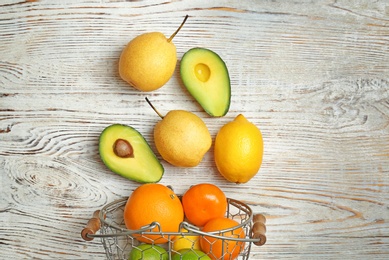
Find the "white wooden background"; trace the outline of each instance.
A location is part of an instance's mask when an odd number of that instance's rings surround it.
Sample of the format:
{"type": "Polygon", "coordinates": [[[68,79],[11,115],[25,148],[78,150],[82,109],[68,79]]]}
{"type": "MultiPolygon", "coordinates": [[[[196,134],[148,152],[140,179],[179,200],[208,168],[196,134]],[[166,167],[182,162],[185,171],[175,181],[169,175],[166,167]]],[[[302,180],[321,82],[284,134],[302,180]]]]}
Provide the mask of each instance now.
{"type": "Polygon", "coordinates": [[[228,196],[248,203],[254,211],[267,215],[267,245],[252,248],[251,259],[389,259],[389,2],[365,0],[282,1],[178,0],[173,1],[53,0],[31,1],[1,0],[0,8],[0,259],[105,259],[104,250],[99,240],[84,242],[79,235],[93,211],[116,199],[127,196],[139,185],[109,172],[98,158],[98,138],[103,128],[113,123],[129,124],[139,130],[154,148],[151,129],[159,119],[143,99],[147,96],[162,113],[175,109],[186,109],[199,115],[207,124],[213,137],[222,125],[242,113],[262,130],[265,146],[263,165],[258,175],[246,184],[238,185],[225,181],[216,171],[211,150],[197,168],[175,168],[163,162],[166,172],[160,183],[172,185],[179,194],[195,183],[210,182],[219,185],[228,196]],[[119,78],[117,67],[120,52],[127,42],[137,35],[149,31],[160,31],[168,36],[176,29],[186,14],[190,16],[184,27],[174,40],[179,58],[192,47],[206,47],[218,52],[228,65],[232,84],[232,101],[229,113],[224,118],[210,118],[183,88],[177,70],[173,77],[163,88],[151,93],[142,93],[130,87],[119,78]]]}

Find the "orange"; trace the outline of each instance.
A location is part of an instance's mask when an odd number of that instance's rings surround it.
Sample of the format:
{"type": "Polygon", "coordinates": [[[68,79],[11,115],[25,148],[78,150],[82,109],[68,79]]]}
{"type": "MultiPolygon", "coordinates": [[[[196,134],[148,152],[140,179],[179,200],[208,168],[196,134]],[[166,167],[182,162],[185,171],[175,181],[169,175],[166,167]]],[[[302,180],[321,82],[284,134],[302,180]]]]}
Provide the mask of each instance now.
{"type": "MultiPolygon", "coordinates": [[[[202,236],[200,239],[200,243],[202,251],[209,255],[211,259],[236,259],[242,250],[244,249],[245,243],[242,241],[227,240],[208,236],[202,236]]],[[[245,232],[241,227],[235,228],[234,227],[240,224],[236,221],[228,218],[222,217],[224,218],[215,218],[207,222],[205,226],[201,230],[205,232],[210,232],[234,228],[231,230],[223,232],[217,232],[216,235],[227,237],[245,239],[245,232]]]]}
{"type": "MultiPolygon", "coordinates": [[[[124,209],[124,221],[127,229],[133,230],[137,230],[154,222],[158,222],[160,225],[160,230],[156,226],[151,232],[178,232],[180,223],[183,221],[184,217],[183,208],[179,197],[169,188],[161,184],[153,183],[148,184],[144,184],[135,189],[128,199],[124,209]]],[[[142,235],[136,234],[133,236],[141,242],[159,244],[169,241],[167,235],[152,234],[146,234],[142,235]]]]}
{"type": "Polygon", "coordinates": [[[250,122],[240,113],[233,121],[229,122],[222,127],[216,135],[214,147],[214,157],[215,163],[220,174],[226,179],[231,182],[238,183],[245,183],[255,176],[259,170],[262,163],[264,148],[262,134],[260,130],[257,126],[250,122]]]}
{"type": "Polygon", "coordinates": [[[199,227],[204,226],[206,222],[213,218],[219,217],[223,217],[225,215],[227,208],[227,199],[224,193],[220,188],[215,185],[207,183],[202,183],[190,187],[185,193],[182,198],[182,203],[184,210],[185,215],[188,220],[193,224],[199,227]]]}

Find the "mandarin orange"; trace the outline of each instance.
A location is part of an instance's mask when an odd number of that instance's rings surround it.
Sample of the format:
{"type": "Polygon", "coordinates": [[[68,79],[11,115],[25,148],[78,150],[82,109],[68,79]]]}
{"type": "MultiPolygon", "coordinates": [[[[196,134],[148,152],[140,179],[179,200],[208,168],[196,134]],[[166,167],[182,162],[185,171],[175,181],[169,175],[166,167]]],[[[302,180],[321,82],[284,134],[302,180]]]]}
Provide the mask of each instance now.
{"type": "Polygon", "coordinates": [[[227,199],[224,193],[220,188],[213,184],[206,183],[202,183],[190,187],[184,194],[182,198],[182,203],[184,210],[185,215],[188,220],[193,224],[199,227],[204,226],[206,222],[213,218],[219,217],[223,217],[225,215],[227,208],[227,199]]]}
{"type": "MultiPolygon", "coordinates": [[[[170,188],[161,184],[153,183],[144,184],[135,189],[128,199],[124,209],[124,221],[127,229],[133,230],[137,230],[154,222],[159,222],[160,228],[156,227],[150,231],[157,232],[178,232],[180,223],[183,221],[184,217],[183,207],[179,198],[170,188]]],[[[140,241],[146,243],[162,244],[168,241],[167,235],[153,234],[145,234],[141,236],[138,233],[133,236],[140,241]]]]}
{"type": "MultiPolygon", "coordinates": [[[[211,259],[221,259],[225,260],[227,259],[232,260],[237,258],[244,248],[246,244],[242,241],[229,240],[207,236],[202,236],[200,239],[200,243],[202,251],[206,253],[211,259]]],[[[236,227],[240,224],[237,221],[224,217],[220,218],[215,218],[207,222],[201,231],[207,232],[211,232],[220,231],[228,229],[228,231],[216,232],[216,236],[217,235],[230,238],[241,239],[245,239],[245,232],[242,227],[236,227]]]]}

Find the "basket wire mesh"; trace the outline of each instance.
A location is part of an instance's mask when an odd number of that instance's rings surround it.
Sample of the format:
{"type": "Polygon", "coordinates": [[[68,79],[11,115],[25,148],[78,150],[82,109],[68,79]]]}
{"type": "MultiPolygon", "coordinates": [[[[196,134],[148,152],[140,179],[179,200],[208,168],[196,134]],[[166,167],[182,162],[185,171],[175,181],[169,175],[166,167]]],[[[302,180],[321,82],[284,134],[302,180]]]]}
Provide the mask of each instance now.
{"type": "MultiPolygon", "coordinates": [[[[215,240],[209,238],[215,238],[222,241],[222,258],[217,258],[213,255],[213,259],[234,259],[228,254],[236,249],[226,247],[232,245],[242,247],[238,249],[240,251],[238,259],[245,260],[249,258],[252,242],[257,245],[263,245],[266,239],[264,235],[265,230],[261,231],[258,236],[254,231],[253,226],[253,213],[250,207],[244,203],[234,199],[227,198],[228,205],[225,217],[236,221],[240,224],[232,228],[210,232],[205,232],[185,221],[181,223],[179,230],[184,229],[188,232],[162,232],[159,227],[159,223],[155,222],[138,230],[128,230],[125,226],[123,215],[127,197],[110,203],[98,211],[98,215],[100,234],[96,234],[92,231],[85,235],[85,240],[91,240],[94,238],[101,238],[108,259],[128,259],[131,250],[136,249],[143,250],[139,248],[140,243],[135,236],[154,235],[158,235],[167,239],[167,243],[157,246],[162,246],[168,253],[168,259],[171,259],[174,254],[181,254],[173,249],[174,238],[177,236],[187,237],[188,236],[200,238],[201,236],[206,242],[208,238],[210,243],[215,240]],[[235,232],[240,229],[245,233],[243,237],[235,232]],[[236,241],[236,243],[224,243],[228,240],[236,241]],[[224,234],[232,234],[235,236],[224,236],[224,234]],[[157,226],[157,231],[154,230],[157,226]]],[[[265,229],[264,221],[262,219],[260,227],[265,229]]],[[[150,244],[155,243],[150,240],[150,244]]]]}

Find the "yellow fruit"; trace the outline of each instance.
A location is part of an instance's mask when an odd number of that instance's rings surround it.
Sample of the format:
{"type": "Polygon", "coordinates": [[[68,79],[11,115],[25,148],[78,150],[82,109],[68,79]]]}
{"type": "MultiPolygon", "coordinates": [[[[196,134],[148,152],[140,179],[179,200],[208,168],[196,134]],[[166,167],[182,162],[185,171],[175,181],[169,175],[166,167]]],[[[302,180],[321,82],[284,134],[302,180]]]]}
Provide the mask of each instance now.
{"type": "Polygon", "coordinates": [[[176,48],[172,41],[173,38],[181,28],[187,19],[187,15],[183,22],[173,35],[168,40],[161,32],[155,32],[145,33],[138,36],[131,40],[123,50],[120,57],[119,64],[119,73],[121,78],[137,89],[146,92],[155,90],[161,87],[169,81],[173,74],[176,66],[177,60],[176,48]]]}
{"type": "Polygon", "coordinates": [[[119,62],[119,73],[121,78],[137,89],[143,91],[153,91],[163,86],[172,77],[177,61],[176,52],[176,48],[172,42],[168,42],[165,36],[159,32],[151,32],[138,36],[128,43],[122,52],[119,62]]]}
{"type": "Polygon", "coordinates": [[[217,168],[221,175],[225,177],[228,181],[238,183],[245,183],[255,176],[259,170],[262,163],[263,153],[263,141],[261,132],[255,125],[250,122],[240,113],[234,120],[224,125],[219,131],[215,140],[214,157],[217,168]]]}
{"type": "MultiPolygon", "coordinates": [[[[200,250],[200,236],[192,235],[179,235],[181,236],[176,236],[173,241],[173,247],[172,245],[173,250],[177,252],[182,249],[186,249],[190,248],[196,250],[200,250]]],[[[185,229],[184,229],[180,231],[183,232],[189,232],[185,229]]]]}
{"type": "Polygon", "coordinates": [[[198,165],[202,160],[204,155],[210,148],[212,144],[212,139],[208,129],[204,122],[196,115],[190,112],[182,110],[172,110],[166,114],[161,121],[157,123],[154,129],[154,139],[156,147],[162,158],[174,166],[185,167],[193,167],[198,165]]]}

